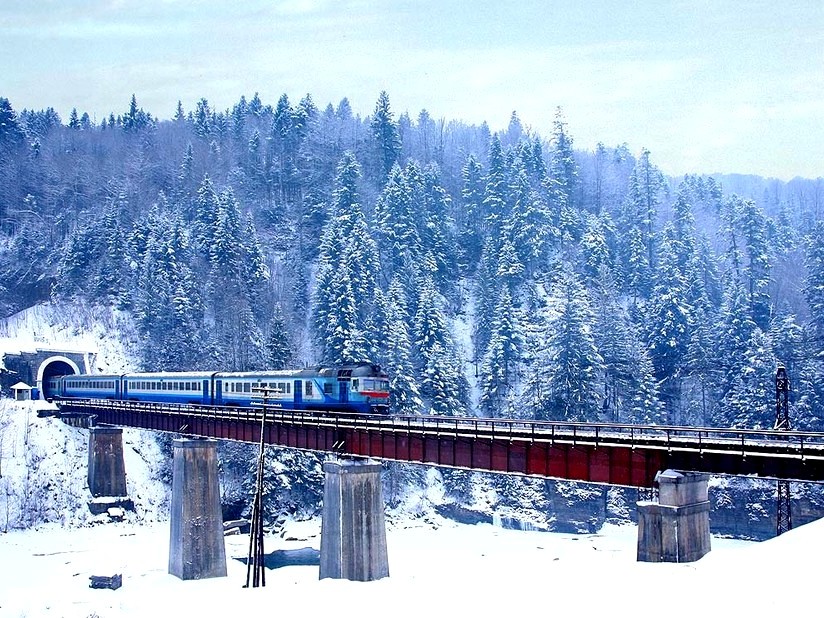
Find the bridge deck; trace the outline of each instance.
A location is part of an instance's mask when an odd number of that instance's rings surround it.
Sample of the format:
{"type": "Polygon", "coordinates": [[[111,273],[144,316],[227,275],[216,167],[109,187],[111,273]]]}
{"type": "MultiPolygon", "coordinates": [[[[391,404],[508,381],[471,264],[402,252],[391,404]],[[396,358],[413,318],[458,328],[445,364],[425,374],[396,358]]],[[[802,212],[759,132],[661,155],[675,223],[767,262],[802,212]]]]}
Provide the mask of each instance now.
{"type": "Polygon", "coordinates": [[[464,417],[408,416],[399,417],[287,410],[266,406],[264,422],[262,408],[210,407],[99,400],[59,401],[62,413],[95,414],[98,423],[111,424],[215,438],[259,442],[262,428],[264,443],[346,455],[492,471],[640,487],[652,485],[657,472],[666,468],[803,481],[824,482],[824,433],[534,421],[464,417]]]}

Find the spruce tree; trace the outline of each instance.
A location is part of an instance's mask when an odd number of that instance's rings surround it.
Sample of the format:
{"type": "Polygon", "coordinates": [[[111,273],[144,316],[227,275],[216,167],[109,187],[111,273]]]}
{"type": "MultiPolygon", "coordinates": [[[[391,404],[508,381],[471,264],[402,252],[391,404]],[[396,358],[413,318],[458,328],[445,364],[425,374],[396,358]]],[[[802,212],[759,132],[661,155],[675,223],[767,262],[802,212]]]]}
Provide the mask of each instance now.
{"type": "Polygon", "coordinates": [[[401,142],[398,128],[391,110],[388,94],[383,90],[379,96],[371,121],[372,134],[375,141],[381,181],[386,179],[392,168],[398,160],[401,149],[401,142]]]}
{"type": "Polygon", "coordinates": [[[294,348],[289,338],[288,332],[280,303],[277,303],[275,308],[270,325],[269,334],[266,344],[267,369],[278,370],[288,368],[292,362],[294,354],[294,348]]]}

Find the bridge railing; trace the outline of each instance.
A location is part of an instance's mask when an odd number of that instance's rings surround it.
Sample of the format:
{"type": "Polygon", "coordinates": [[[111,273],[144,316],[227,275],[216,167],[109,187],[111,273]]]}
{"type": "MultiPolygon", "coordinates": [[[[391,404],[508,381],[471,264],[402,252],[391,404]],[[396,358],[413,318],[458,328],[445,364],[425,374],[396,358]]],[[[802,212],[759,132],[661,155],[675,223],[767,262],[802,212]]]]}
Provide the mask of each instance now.
{"type": "Polygon", "coordinates": [[[348,428],[372,432],[405,433],[426,436],[519,441],[568,444],[641,447],[653,449],[705,452],[736,452],[743,455],[761,453],[794,457],[824,457],[824,433],[800,431],[626,424],[496,418],[437,416],[396,416],[315,410],[290,410],[262,401],[254,407],[212,406],[108,400],[72,400],[59,403],[74,410],[107,410],[127,412],[143,412],[184,417],[198,416],[208,420],[259,424],[264,410],[267,424],[311,425],[339,429],[348,428]]]}

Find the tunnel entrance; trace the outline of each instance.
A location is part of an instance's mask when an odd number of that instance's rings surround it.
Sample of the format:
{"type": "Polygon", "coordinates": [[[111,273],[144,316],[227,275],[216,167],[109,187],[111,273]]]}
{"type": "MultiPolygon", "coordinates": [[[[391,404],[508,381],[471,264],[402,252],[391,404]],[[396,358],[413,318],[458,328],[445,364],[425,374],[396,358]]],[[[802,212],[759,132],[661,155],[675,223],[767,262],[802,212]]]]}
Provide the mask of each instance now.
{"type": "Polygon", "coordinates": [[[67,358],[63,357],[52,357],[43,362],[38,371],[38,377],[37,381],[42,399],[49,399],[53,396],[48,387],[48,383],[49,379],[56,376],[73,375],[79,374],[80,370],[74,362],[67,358]]]}

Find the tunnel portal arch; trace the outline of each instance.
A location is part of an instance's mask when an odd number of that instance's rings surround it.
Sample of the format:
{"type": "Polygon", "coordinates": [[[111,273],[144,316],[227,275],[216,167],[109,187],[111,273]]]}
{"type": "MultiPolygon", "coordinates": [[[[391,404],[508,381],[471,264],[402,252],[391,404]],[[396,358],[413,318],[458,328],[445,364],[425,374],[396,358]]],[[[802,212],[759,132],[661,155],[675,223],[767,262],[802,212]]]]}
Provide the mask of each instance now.
{"type": "Polygon", "coordinates": [[[52,356],[43,361],[38,368],[37,377],[37,384],[41,399],[48,399],[51,395],[51,393],[46,392],[47,388],[48,379],[55,376],[70,375],[76,375],[82,373],[76,363],[70,359],[64,356],[52,356]]]}

